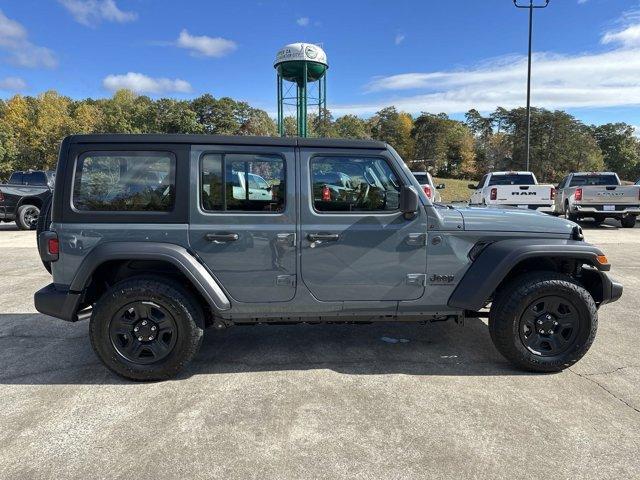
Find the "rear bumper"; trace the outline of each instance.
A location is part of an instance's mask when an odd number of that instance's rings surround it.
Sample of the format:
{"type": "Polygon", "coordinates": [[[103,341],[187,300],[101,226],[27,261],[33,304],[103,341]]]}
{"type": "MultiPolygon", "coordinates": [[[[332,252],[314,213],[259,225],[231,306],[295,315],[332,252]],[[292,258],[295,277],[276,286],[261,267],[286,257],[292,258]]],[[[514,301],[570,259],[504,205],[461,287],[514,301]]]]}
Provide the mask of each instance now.
{"type": "Polygon", "coordinates": [[[627,206],[623,205],[615,205],[615,210],[605,210],[605,205],[586,205],[574,204],[571,209],[576,213],[588,214],[589,213],[612,217],[628,215],[640,215],[640,205],[631,205],[627,206]]]}
{"type": "Polygon", "coordinates": [[[54,284],[49,284],[35,293],[34,298],[35,307],[38,312],[67,321],[73,322],[78,320],[77,313],[81,298],[81,294],[72,292],[65,290],[56,288],[54,284]]]}

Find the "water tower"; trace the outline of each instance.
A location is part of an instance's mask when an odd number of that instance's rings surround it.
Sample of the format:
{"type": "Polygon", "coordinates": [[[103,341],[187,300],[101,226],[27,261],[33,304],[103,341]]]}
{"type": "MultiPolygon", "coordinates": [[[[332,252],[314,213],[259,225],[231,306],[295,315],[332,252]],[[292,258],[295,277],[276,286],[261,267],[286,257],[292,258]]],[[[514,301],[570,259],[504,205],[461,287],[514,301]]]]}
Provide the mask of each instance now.
{"type": "Polygon", "coordinates": [[[317,106],[319,118],[322,118],[326,111],[326,72],[328,68],[327,58],[323,49],[316,45],[305,43],[294,43],[285,46],[278,51],[274,64],[277,73],[278,117],[278,132],[280,136],[285,136],[284,120],[285,114],[284,110],[285,106],[296,106],[296,113],[297,135],[301,137],[307,137],[307,110],[309,106],[317,106]],[[317,96],[309,92],[309,87],[317,84],[317,96]]]}

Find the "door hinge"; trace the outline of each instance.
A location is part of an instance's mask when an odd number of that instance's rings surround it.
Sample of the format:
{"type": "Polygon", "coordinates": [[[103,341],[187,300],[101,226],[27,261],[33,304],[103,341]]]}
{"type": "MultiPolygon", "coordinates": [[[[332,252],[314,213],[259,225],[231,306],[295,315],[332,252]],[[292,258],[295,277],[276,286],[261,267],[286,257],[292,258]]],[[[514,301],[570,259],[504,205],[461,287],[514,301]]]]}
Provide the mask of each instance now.
{"type": "Polygon", "coordinates": [[[408,285],[421,286],[425,286],[426,284],[426,274],[407,274],[406,279],[407,286],[408,285]]]}
{"type": "Polygon", "coordinates": [[[426,246],[427,242],[427,237],[426,233],[413,233],[408,235],[406,239],[406,243],[407,245],[416,246],[426,246]]]}
{"type": "Polygon", "coordinates": [[[276,285],[279,286],[295,287],[296,285],[296,275],[278,275],[276,278],[276,285]]]}

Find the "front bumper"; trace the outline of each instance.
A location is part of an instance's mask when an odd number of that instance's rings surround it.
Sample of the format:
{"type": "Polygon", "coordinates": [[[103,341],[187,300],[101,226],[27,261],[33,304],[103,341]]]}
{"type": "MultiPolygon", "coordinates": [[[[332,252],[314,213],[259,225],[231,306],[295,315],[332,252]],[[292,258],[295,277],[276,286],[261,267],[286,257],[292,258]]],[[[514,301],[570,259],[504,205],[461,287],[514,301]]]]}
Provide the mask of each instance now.
{"type": "Polygon", "coordinates": [[[68,290],[56,288],[55,284],[49,284],[34,294],[34,302],[36,310],[41,313],[67,321],[73,322],[78,320],[77,313],[81,298],[81,293],[70,292],[68,290]]]}
{"type": "Polygon", "coordinates": [[[621,298],[623,291],[623,285],[613,280],[605,273],[600,272],[601,276],[602,284],[602,301],[600,302],[600,306],[605,304],[614,302],[621,298]]]}

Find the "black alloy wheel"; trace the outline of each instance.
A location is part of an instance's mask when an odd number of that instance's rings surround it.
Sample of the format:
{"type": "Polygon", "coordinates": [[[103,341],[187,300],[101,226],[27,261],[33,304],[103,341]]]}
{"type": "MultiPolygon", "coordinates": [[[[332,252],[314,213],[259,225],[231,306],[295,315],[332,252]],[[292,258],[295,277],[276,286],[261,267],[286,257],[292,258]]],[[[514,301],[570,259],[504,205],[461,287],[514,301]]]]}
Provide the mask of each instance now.
{"type": "Polygon", "coordinates": [[[163,307],[153,302],[138,301],[127,305],[117,312],[110,322],[109,333],[113,347],[123,358],[132,363],[144,365],[161,361],[169,355],[175,346],[177,338],[177,329],[175,321],[171,314],[163,307]]]}
{"type": "Polygon", "coordinates": [[[525,347],[532,353],[543,357],[560,355],[570,348],[578,335],[580,320],[576,308],[565,298],[557,296],[547,296],[536,300],[526,308],[520,319],[520,339],[525,347]]]}

